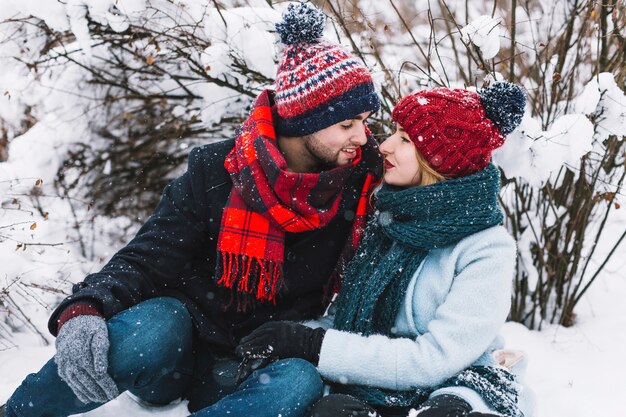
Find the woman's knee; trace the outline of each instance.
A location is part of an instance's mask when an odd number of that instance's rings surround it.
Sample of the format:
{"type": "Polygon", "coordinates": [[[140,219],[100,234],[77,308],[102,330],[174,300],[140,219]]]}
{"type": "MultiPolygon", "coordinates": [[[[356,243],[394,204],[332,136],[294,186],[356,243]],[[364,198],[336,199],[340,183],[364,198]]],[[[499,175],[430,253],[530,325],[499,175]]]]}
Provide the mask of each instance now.
{"type": "Polygon", "coordinates": [[[314,406],[311,413],[311,417],[366,417],[379,416],[375,409],[374,409],[367,404],[351,396],[342,394],[333,394],[322,398],[314,406]]]}
{"type": "Polygon", "coordinates": [[[455,395],[445,394],[437,395],[430,398],[422,404],[418,410],[420,415],[426,417],[467,417],[472,409],[469,403],[463,399],[455,395]]]}

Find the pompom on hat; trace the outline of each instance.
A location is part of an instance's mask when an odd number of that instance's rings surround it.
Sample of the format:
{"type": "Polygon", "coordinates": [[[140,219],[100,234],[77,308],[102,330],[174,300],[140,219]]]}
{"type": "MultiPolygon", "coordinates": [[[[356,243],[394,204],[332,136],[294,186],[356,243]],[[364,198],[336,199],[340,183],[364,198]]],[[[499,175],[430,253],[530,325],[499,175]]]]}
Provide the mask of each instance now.
{"type": "Polygon", "coordinates": [[[344,120],[350,119],[366,111],[376,112],[380,107],[380,101],[373,85],[371,74],[361,62],[340,46],[322,39],[326,16],[318,9],[308,3],[291,3],[283,16],[283,21],[276,24],[276,29],[285,47],[282,52],[275,83],[275,109],[278,115],[275,126],[278,133],[288,136],[304,136],[318,131],[344,120]]]}
{"type": "Polygon", "coordinates": [[[392,112],[392,118],[406,131],[418,150],[434,170],[448,178],[455,178],[464,176],[480,171],[488,165],[492,151],[503,145],[506,135],[512,132],[522,121],[526,99],[522,89],[517,85],[506,82],[498,82],[476,93],[463,89],[436,88],[409,95],[400,100],[392,112]]]}

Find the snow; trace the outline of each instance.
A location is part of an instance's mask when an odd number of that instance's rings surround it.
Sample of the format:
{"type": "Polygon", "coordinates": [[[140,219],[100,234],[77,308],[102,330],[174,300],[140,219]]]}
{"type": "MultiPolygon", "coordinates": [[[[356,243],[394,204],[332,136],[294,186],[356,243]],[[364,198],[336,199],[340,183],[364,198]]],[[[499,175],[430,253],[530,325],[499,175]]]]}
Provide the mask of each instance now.
{"type": "Polygon", "coordinates": [[[624,414],[617,401],[623,394],[623,375],[626,368],[621,358],[626,344],[626,334],[623,330],[626,323],[622,299],[626,296],[626,277],[618,272],[626,266],[623,259],[611,266],[612,274],[607,274],[591,288],[579,307],[576,325],[569,328],[551,325],[538,332],[528,331],[523,325],[508,322],[502,330],[508,345],[524,349],[529,357],[527,383],[537,392],[538,416],[561,416],[578,417],[597,415],[616,417],[624,414]]]}
{"type": "Polygon", "coordinates": [[[501,18],[492,18],[491,16],[483,15],[472,21],[460,30],[461,36],[464,42],[473,44],[480,49],[483,58],[488,59],[494,58],[497,54],[500,48],[500,38],[499,27],[501,23],[501,18]]]}
{"type": "Polygon", "coordinates": [[[612,135],[622,136],[626,135],[626,96],[617,84],[612,73],[601,73],[598,77],[598,86],[601,96],[596,113],[601,119],[599,126],[599,140],[601,141],[612,135]]]}
{"type": "Polygon", "coordinates": [[[542,130],[537,121],[529,117],[527,113],[522,120],[521,124],[514,132],[509,134],[504,145],[493,153],[494,161],[511,177],[520,177],[530,184],[539,186],[549,180],[551,176],[558,173],[564,164],[577,169],[580,158],[592,149],[593,142],[595,138],[593,125],[584,114],[567,114],[557,118],[548,130],[542,130]],[[529,165],[532,169],[528,169],[529,165]]]}
{"type": "MultiPolygon", "coordinates": [[[[272,79],[276,71],[274,42],[276,37],[270,33],[275,23],[280,20],[280,12],[265,8],[235,8],[227,11],[221,11],[221,16],[213,8],[209,11],[208,19],[215,24],[205,27],[205,33],[208,39],[221,41],[221,50],[219,54],[211,53],[211,47],[204,51],[206,55],[213,57],[213,66],[219,61],[228,62],[228,59],[224,59],[228,53],[235,53],[237,57],[245,62],[251,68],[272,79]],[[223,17],[227,25],[226,28],[220,17],[223,17]]],[[[211,67],[212,73],[227,73],[228,67],[217,68],[211,67]]]]}

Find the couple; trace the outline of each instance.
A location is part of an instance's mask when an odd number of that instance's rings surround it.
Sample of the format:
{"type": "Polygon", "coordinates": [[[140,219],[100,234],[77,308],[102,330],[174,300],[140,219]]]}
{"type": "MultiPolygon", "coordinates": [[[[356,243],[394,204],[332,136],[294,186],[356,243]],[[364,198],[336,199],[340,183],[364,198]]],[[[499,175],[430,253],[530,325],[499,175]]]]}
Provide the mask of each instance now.
{"type": "Polygon", "coordinates": [[[501,345],[497,332],[508,315],[516,245],[501,224],[503,219],[498,203],[499,176],[489,157],[520,121],[525,101],[519,87],[500,82],[478,93],[440,88],[406,96],[392,110],[397,130],[378,147],[364,122],[380,105],[368,70],[338,45],[322,40],[324,14],[308,4],[290,5],[277,29],[285,46],[274,89],[261,92],[236,139],[204,146],[191,152],[187,172],[167,186],[155,212],[128,245],[119,251],[101,271],[85,277],[53,313],[48,326],[56,337],[56,354],[39,372],[28,376],[0,411],[2,417],[66,416],[91,411],[127,390],[139,401],[161,406],[185,398],[192,416],[384,416],[404,416],[416,408],[422,417],[523,416],[522,396],[512,373],[499,366],[491,353],[501,345]],[[338,295],[316,326],[312,320],[322,315],[334,293],[338,295]],[[330,395],[323,396],[323,383],[330,385],[330,395]]]}

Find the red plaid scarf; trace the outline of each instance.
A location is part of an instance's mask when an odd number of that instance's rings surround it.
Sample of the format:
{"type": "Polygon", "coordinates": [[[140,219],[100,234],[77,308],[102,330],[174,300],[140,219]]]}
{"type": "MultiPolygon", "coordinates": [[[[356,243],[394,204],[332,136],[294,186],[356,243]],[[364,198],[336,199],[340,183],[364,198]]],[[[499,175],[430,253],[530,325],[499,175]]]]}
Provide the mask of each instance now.
{"type": "MultiPolygon", "coordinates": [[[[363,232],[370,193],[378,183],[381,175],[381,160],[378,154],[370,172],[363,170],[369,162],[363,159],[361,149],[352,164],[319,173],[299,173],[289,172],[285,161],[277,146],[273,122],[269,92],[265,91],[256,100],[251,114],[242,127],[242,133],[236,138],[234,147],[225,160],[225,168],[230,174],[233,184],[228,203],[223,212],[218,242],[217,284],[234,290],[238,295],[238,308],[245,308],[252,295],[258,300],[274,302],[283,282],[282,271],[284,256],[285,234],[309,231],[326,226],[337,214],[346,181],[357,167],[367,173],[360,195],[350,240],[344,249],[338,267],[342,269],[348,259],[354,252],[363,232]]],[[[333,290],[337,288],[339,282],[335,281],[333,290]]]]}

